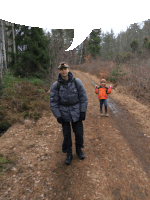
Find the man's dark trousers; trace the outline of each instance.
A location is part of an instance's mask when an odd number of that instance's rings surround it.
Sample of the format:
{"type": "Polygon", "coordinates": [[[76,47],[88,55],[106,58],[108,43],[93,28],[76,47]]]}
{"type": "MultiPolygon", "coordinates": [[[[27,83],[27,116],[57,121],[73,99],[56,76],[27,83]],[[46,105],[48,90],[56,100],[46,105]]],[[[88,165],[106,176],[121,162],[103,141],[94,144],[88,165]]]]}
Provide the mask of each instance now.
{"type": "MultiPolygon", "coordinates": [[[[63,129],[63,133],[64,139],[62,147],[62,150],[64,153],[69,152],[71,153],[72,151],[72,146],[71,131],[70,122],[65,122],[63,121],[62,125],[63,129]]],[[[83,125],[82,120],[78,120],[80,121],[72,122],[71,121],[73,131],[75,134],[75,143],[76,147],[78,147],[82,148],[83,146],[83,125]]]]}

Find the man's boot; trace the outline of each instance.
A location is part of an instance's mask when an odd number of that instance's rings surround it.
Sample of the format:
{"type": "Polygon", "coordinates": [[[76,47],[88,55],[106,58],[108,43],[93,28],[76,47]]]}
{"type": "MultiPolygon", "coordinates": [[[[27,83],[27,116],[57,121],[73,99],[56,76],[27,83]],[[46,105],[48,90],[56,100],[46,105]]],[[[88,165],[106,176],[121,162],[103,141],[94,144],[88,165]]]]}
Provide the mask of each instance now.
{"type": "Polygon", "coordinates": [[[106,110],[105,112],[105,116],[108,117],[109,116],[106,110]]]}
{"type": "Polygon", "coordinates": [[[67,165],[70,165],[72,158],[73,158],[72,153],[73,152],[67,152],[67,157],[65,161],[66,166],[67,165]]]}
{"type": "Polygon", "coordinates": [[[103,117],[103,111],[100,111],[100,116],[103,117]]]}
{"type": "Polygon", "coordinates": [[[76,152],[79,157],[81,160],[85,159],[85,156],[81,149],[81,147],[76,147],[76,152]]]}

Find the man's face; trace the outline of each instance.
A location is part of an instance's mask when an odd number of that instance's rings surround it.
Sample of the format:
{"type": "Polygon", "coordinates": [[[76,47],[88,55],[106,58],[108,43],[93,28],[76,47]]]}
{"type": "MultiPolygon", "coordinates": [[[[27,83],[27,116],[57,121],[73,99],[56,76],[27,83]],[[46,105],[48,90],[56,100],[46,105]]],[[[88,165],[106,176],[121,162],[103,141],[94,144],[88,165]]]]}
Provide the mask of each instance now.
{"type": "Polygon", "coordinates": [[[65,67],[63,67],[57,71],[59,72],[57,73],[60,73],[63,79],[67,79],[68,77],[69,68],[65,67]]]}

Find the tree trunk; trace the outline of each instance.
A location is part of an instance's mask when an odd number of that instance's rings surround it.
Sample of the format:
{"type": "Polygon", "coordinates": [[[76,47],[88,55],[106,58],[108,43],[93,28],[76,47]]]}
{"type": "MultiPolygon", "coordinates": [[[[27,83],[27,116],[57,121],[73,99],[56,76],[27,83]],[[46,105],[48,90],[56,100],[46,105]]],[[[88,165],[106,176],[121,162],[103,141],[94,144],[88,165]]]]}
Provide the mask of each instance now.
{"type": "Polygon", "coordinates": [[[3,53],[2,48],[2,22],[1,24],[2,20],[0,18],[0,84],[2,82],[2,78],[3,66],[3,56],[2,51],[3,53]]]}
{"type": "MultiPolygon", "coordinates": [[[[11,30],[9,30],[7,31],[8,45],[8,50],[7,48],[8,52],[12,52],[11,47],[12,42],[10,38],[9,37],[11,33],[11,30]]],[[[7,58],[8,62],[9,62],[13,61],[11,59],[11,57],[8,53],[8,57],[7,58]]],[[[10,26],[10,23],[8,21],[7,24],[8,25],[10,26]]]]}
{"type": "Polygon", "coordinates": [[[81,43],[80,48],[81,48],[81,52],[80,57],[79,64],[81,64],[82,58],[83,47],[83,43],[81,43]]]}
{"type": "Polygon", "coordinates": [[[88,41],[86,36],[85,43],[85,57],[87,54],[87,43],[88,41]]]}
{"type": "Polygon", "coordinates": [[[73,49],[73,53],[72,57],[73,61],[73,65],[75,65],[75,49],[73,49]]]}
{"type": "Polygon", "coordinates": [[[0,93],[1,95],[2,86],[2,82],[3,68],[3,62],[2,49],[2,32],[1,21],[2,21],[0,18],[0,93]]]}
{"type": "Polygon", "coordinates": [[[4,68],[7,69],[6,53],[5,44],[4,30],[3,20],[1,20],[1,24],[2,32],[1,31],[2,35],[2,44],[3,52],[4,64],[4,68]]]}
{"type": "Polygon", "coordinates": [[[14,59],[16,65],[16,49],[15,40],[14,27],[14,23],[12,23],[12,28],[13,42],[13,47],[14,59]]]}

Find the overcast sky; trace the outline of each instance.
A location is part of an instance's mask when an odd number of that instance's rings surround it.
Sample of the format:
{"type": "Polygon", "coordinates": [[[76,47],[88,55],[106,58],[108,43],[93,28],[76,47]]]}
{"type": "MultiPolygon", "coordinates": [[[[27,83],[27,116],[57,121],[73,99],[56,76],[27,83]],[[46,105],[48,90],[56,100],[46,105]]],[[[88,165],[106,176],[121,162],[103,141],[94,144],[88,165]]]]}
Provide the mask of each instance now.
{"type": "MultiPolygon", "coordinates": [[[[105,32],[110,32],[112,28],[116,37],[121,31],[126,31],[126,29],[131,25],[125,25],[123,26],[114,27],[108,28],[101,28],[102,32],[107,33],[105,32]]],[[[144,24],[144,22],[140,22],[136,24],[140,25],[140,28],[142,28],[144,24]]],[[[50,28],[43,28],[46,32],[51,30],[50,29],[50,28]]]]}
{"type": "Polygon", "coordinates": [[[106,26],[101,27],[102,31],[102,32],[106,33],[107,32],[111,32],[111,29],[113,29],[115,35],[118,35],[116,34],[120,33],[121,30],[126,31],[128,25],[129,27],[130,23],[129,25],[123,24],[125,25],[121,24],[119,25],[118,23],[118,25],[111,27],[112,26],[106,27],[108,26],[104,27],[106,26]]]}
{"type": "MultiPolygon", "coordinates": [[[[126,31],[127,29],[132,23],[131,24],[129,23],[130,24],[124,23],[126,24],[115,24],[113,27],[109,28],[111,27],[107,27],[107,26],[102,28],[103,33],[104,32],[108,32],[106,31],[110,32],[111,30],[111,28],[112,28],[115,34],[116,35],[120,33],[122,31],[126,31]]],[[[143,23],[141,20],[140,22],[136,22],[134,23],[138,23],[141,25],[141,29],[143,27],[143,23]]]]}

